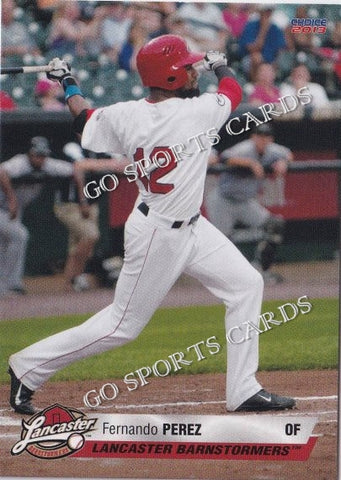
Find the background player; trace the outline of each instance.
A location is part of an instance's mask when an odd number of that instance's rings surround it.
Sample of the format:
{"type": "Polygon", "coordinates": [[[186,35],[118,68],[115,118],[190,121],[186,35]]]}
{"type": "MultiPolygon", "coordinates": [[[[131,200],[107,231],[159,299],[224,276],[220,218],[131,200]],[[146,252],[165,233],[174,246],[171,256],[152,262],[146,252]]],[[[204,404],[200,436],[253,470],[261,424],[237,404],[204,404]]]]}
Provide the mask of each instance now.
{"type": "Polygon", "coordinates": [[[65,291],[82,291],[88,289],[90,286],[86,276],[84,273],[87,262],[92,256],[96,243],[100,236],[98,224],[98,205],[95,203],[90,204],[84,193],[84,175],[79,169],[75,168],[78,162],[81,162],[84,156],[79,144],[70,142],[64,146],[63,151],[73,163],[74,172],[74,176],[62,184],[56,189],[55,196],[54,213],[57,218],[67,228],[69,236],[68,243],[68,254],[64,269],[64,287],[65,291]]]}
{"type": "MultiPolygon", "coordinates": [[[[218,131],[241,100],[242,92],[227,66],[225,55],[215,52],[206,53],[204,63],[206,70],[213,70],[219,80],[218,93],[198,95],[198,74],[193,64],[204,59],[204,54],[190,53],[181,37],[166,35],[152,40],[138,52],[137,67],[144,86],[150,87],[149,97],[137,101],[123,102],[91,111],[66,63],[57,59],[51,62],[54,70],[47,76],[62,83],[68,105],[75,119],[75,130],[82,134],[82,147],[93,151],[123,154],[140,165],[153,162],[161,166],[138,180],[140,195],[125,227],[125,260],[116,286],[114,302],[93,316],[81,325],[47,338],[26,348],[10,357],[11,393],[10,403],[18,413],[34,413],[31,399],[34,391],[58,370],[75,361],[122,345],[138,336],[178,277],[184,272],[196,278],[215,295],[222,299],[226,307],[225,326],[227,330],[247,320],[257,323],[261,307],[263,288],[262,277],[223,234],[198,213],[202,202],[208,159],[212,144],[212,132],[218,131]]],[[[262,389],[255,376],[258,365],[258,335],[254,335],[247,342],[231,344],[227,350],[227,375],[226,404],[227,410],[262,410],[292,408],[296,402],[292,399],[271,394],[262,389]]]]}
{"type": "Polygon", "coordinates": [[[25,293],[23,281],[26,248],[29,236],[27,228],[22,224],[22,216],[25,208],[41,194],[43,183],[52,177],[73,177],[73,166],[65,161],[52,158],[48,140],[44,137],[37,136],[31,139],[30,147],[27,153],[17,155],[0,164],[0,295],[17,294],[25,293]]]}
{"type": "Polygon", "coordinates": [[[268,270],[274,261],[277,246],[281,243],[284,226],[284,220],[279,216],[274,215],[259,203],[258,197],[265,174],[270,172],[276,177],[283,177],[287,171],[288,162],[292,160],[293,156],[289,149],[281,145],[274,143],[273,130],[270,124],[266,123],[257,127],[249,139],[238,143],[232,147],[225,150],[220,154],[219,159],[228,166],[229,170],[220,176],[218,186],[208,195],[207,205],[210,221],[227,236],[231,238],[235,225],[240,221],[244,226],[261,230],[261,238],[257,245],[255,255],[255,262],[266,280],[276,281],[277,277],[269,274],[268,270]]]}

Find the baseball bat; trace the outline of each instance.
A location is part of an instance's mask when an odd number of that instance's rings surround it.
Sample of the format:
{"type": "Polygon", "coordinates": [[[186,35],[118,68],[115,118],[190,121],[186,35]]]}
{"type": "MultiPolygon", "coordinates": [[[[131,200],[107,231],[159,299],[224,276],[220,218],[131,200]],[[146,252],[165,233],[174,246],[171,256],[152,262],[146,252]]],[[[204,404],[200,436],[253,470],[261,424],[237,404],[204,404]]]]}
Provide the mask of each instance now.
{"type": "Polygon", "coordinates": [[[29,73],[33,73],[48,72],[52,70],[51,66],[47,65],[42,65],[44,66],[32,66],[12,67],[8,67],[0,68],[0,74],[10,74],[29,73]]]}

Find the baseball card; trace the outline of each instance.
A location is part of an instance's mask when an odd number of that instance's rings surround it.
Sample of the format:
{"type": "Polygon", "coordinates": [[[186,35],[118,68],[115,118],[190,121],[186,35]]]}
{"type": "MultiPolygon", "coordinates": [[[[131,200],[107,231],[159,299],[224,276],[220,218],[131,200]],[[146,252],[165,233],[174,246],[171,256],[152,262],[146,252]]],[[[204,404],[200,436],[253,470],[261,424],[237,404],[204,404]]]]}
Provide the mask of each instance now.
{"type": "Polygon", "coordinates": [[[340,480],[340,394],[339,256],[341,168],[341,4],[335,0],[307,4],[299,1],[173,2],[85,0],[1,0],[1,132],[0,185],[0,477],[5,479],[94,478],[187,480],[340,480]]]}

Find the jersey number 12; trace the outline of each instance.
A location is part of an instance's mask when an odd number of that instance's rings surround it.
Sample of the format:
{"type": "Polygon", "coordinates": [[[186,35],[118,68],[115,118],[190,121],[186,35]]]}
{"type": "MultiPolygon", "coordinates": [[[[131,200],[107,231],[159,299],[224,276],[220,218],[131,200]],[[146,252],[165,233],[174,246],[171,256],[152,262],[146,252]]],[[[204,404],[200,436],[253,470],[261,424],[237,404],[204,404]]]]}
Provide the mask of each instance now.
{"type": "Polygon", "coordinates": [[[141,174],[139,178],[148,192],[159,194],[165,194],[174,189],[174,184],[170,183],[159,183],[159,180],[175,168],[177,167],[177,162],[173,152],[169,147],[154,147],[150,155],[149,159],[145,159],[143,148],[139,148],[136,149],[133,159],[139,165],[141,174]],[[146,170],[151,166],[157,167],[147,176],[146,170]],[[143,161],[144,165],[141,165],[143,161]]]}

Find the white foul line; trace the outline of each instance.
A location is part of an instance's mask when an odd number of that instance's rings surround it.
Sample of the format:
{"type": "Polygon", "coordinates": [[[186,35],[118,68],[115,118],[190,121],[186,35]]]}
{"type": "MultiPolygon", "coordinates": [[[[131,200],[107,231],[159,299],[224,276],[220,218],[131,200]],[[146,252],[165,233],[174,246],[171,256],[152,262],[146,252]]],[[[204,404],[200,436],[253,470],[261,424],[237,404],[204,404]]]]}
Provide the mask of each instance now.
{"type": "MultiPolygon", "coordinates": [[[[113,404],[108,406],[100,406],[96,408],[105,409],[111,408],[113,407],[119,409],[126,409],[149,408],[161,408],[166,406],[170,407],[175,406],[173,407],[182,406],[195,406],[213,404],[224,404],[226,401],[198,401],[194,402],[177,402],[169,403],[149,404],[145,404],[133,405],[135,404],[127,405],[117,405],[113,404]]],[[[336,395],[332,395],[328,396],[321,396],[299,397],[295,397],[295,400],[301,401],[324,400],[337,400],[338,396],[336,395]]]]}
{"type": "Polygon", "coordinates": [[[338,398],[338,396],[336,395],[331,395],[329,396],[320,396],[302,397],[295,397],[295,399],[301,401],[318,400],[337,400],[338,398]]]}
{"type": "Polygon", "coordinates": [[[111,408],[113,407],[119,409],[125,409],[148,408],[161,408],[167,406],[171,407],[174,406],[174,407],[181,406],[191,406],[211,404],[223,404],[226,402],[224,401],[199,401],[195,402],[183,402],[165,403],[155,404],[125,405],[117,405],[113,404],[108,406],[100,406],[95,408],[106,409],[111,408]]]}

